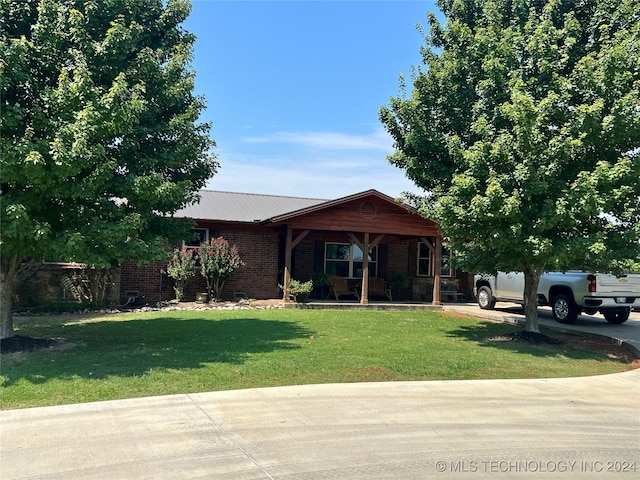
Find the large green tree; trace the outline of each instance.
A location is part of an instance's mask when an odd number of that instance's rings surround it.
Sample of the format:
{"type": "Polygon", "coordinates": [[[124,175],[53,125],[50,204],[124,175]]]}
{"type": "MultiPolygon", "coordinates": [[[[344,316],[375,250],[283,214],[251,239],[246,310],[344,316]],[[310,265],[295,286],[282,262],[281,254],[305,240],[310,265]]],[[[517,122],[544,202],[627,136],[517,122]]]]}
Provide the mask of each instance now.
{"type": "Polygon", "coordinates": [[[204,107],[203,99],[194,95],[194,73],[190,68],[194,36],[180,26],[192,9],[188,0],[54,0],[30,1],[0,0],[1,215],[0,260],[1,339],[12,336],[11,304],[13,280],[26,261],[50,258],[80,261],[104,269],[130,258],[142,261],[157,258],[166,240],[183,231],[184,226],[170,219],[171,214],[196,198],[197,192],[217,170],[209,124],[197,122],[204,107]]]}
{"type": "Polygon", "coordinates": [[[389,157],[391,163],[406,171],[409,178],[431,194],[430,210],[468,271],[522,271],[525,275],[526,331],[538,332],[536,293],[541,274],[546,270],[577,268],[619,272],[639,261],[640,251],[640,0],[442,0],[437,3],[446,20],[441,24],[433,13],[428,15],[429,28],[422,51],[423,63],[414,71],[412,92],[390,100],[390,105],[380,108],[380,119],[395,141],[396,152],[389,157]]]}

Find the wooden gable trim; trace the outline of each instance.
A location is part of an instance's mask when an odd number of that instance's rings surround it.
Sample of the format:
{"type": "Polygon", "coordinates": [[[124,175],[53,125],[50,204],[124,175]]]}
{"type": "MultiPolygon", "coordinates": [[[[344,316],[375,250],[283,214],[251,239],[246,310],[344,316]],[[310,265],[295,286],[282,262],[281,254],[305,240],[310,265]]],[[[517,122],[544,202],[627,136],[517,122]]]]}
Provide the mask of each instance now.
{"type": "Polygon", "coordinates": [[[411,211],[406,207],[385,196],[370,193],[338,202],[330,202],[285,216],[272,219],[267,223],[273,227],[283,225],[298,230],[311,230],[379,234],[392,234],[401,236],[424,237],[437,235],[437,225],[433,220],[427,219],[411,211]]]}

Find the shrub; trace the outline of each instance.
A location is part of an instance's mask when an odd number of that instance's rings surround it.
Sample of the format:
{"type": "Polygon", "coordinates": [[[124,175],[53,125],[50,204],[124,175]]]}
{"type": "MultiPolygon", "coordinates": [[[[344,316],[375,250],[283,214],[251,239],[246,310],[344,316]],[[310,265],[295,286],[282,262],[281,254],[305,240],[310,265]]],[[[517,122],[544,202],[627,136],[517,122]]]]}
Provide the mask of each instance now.
{"type": "Polygon", "coordinates": [[[218,237],[210,241],[208,240],[202,243],[199,248],[199,255],[201,266],[201,274],[205,277],[209,296],[213,299],[219,299],[226,280],[232,275],[235,270],[245,264],[240,257],[236,245],[229,245],[229,242],[222,237],[218,237]]]}
{"type": "MultiPolygon", "coordinates": [[[[294,279],[290,279],[289,284],[289,296],[296,301],[300,301],[305,299],[309,293],[313,288],[313,281],[301,282],[294,279]]],[[[284,285],[279,285],[280,288],[284,291],[284,285]]]]}
{"type": "Polygon", "coordinates": [[[196,261],[197,251],[183,246],[182,249],[175,248],[169,255],[169,260],[166,271],[167,275],[174,279],[174,289],[177,301],[182,301],[184,298],[184,289],[188,282],[195,274],[196,261]]]}

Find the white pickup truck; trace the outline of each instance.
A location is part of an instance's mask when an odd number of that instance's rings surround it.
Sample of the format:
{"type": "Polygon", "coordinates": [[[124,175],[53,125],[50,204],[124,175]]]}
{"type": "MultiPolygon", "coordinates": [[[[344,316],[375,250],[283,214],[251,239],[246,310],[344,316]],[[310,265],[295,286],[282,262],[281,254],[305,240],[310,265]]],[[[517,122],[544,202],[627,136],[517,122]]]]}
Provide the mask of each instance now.
{"type": "MultiPolygon", "coordinates": [[[[610,324],[621,324],[627,320],[632,309],[640,310],[640,274],[630,274],[620,277],[613,275],[588,273],[580,271],[569,271],[567,272],[547,272],[541,276],[538,291],[538,305],[551,305],[554,318],[561,323],[573,323],[581,312],[591,315],[600,312],[610,324]]],[[[520,272],[500,272],[496,275],[476,275],[474,281],[474,293],[481,309],[493,309],[497,301],[524,304],[524,274],[520,272]]]]}

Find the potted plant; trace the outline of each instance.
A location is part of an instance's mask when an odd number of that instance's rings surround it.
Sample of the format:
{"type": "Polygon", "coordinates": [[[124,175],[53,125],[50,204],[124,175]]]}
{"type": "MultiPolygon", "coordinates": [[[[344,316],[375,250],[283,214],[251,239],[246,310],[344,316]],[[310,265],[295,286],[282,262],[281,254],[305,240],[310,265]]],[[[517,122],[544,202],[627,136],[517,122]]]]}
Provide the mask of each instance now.
{"type": "Polygon", "coordinates": [[[196,293],[196,302],[199,303],[208,303],[209,299],[209,297],[208,293],[202,292],[200,293],[196,293]]]}
{"type": "Polygon", "coordinates": [[[323,299],[326,297],[325,292],[326,287],[329,285],[329,277],[330,277],[327,273],[319,272],[313,272],[311,280],[313,283],[314,289],[315,291],[314,298],[323,299]]]}
{"type": "Polygon", "coordinates": [[[409,286],[409,281],[406,275],[401,274],[397,274],[391,279],[390,284],[392,291],[392,295],[394,299],[401,300],[405,300],[405,291],[409,286]]]}
{"type": "MultiPolygon", "coordinates": [[[[313,281],[301,282],[294,279],[290,279],[289,284],[289,297],[296,302],[304,302],[308,298],[308,294],[312,291],[313,287],[313,281]]],[[[280,288],[284,291],[284,285],[279,285],[280,288]]]]}

